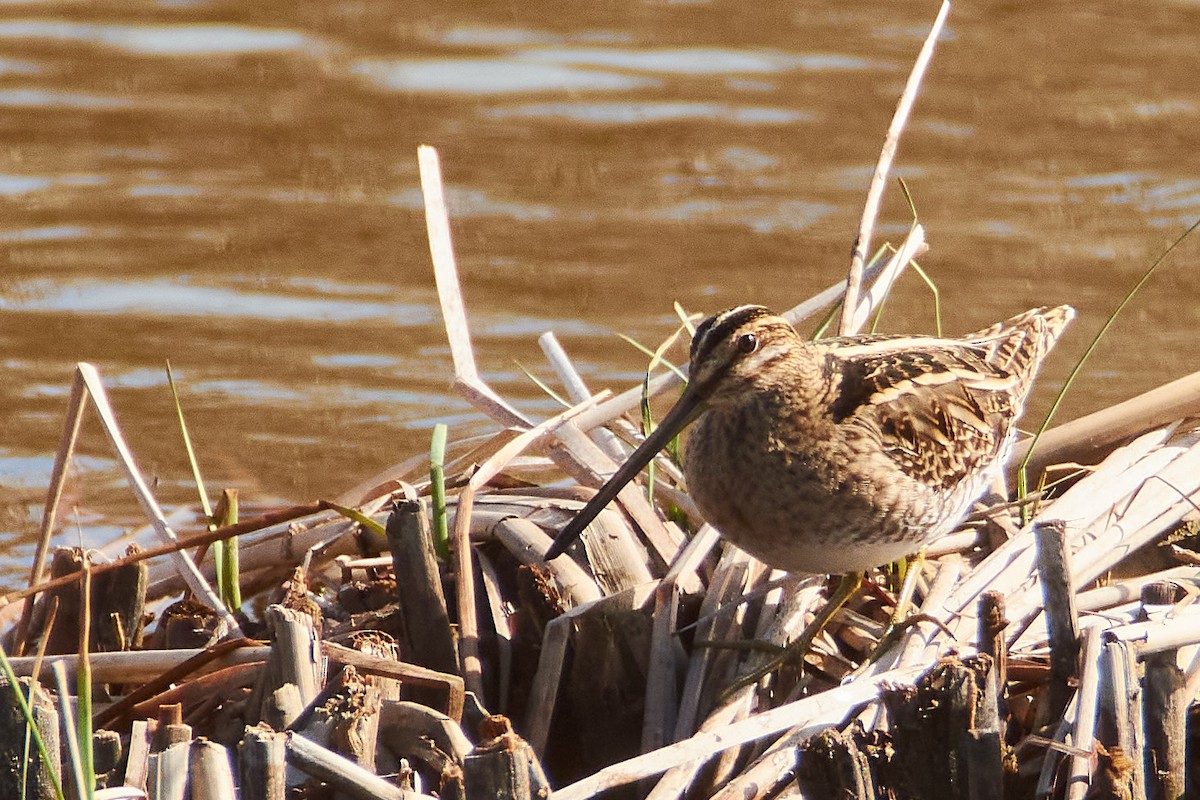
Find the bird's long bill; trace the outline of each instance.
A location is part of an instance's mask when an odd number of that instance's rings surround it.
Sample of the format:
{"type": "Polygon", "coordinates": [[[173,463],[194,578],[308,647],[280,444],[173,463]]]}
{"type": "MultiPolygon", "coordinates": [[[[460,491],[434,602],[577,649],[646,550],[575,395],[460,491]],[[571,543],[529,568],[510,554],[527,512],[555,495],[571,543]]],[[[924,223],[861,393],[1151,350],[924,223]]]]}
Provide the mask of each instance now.
{"type": "Polygon", "coordinates": [[[586,527],[622,489],[628,483],[689,423],[694,419],[703,408],[700,398],[689,386],[655,429],[617,470],[571,522],[560,532],[546,554],[545,559],[550,560],[562,554],[568,546],[578,538],[586,527]]]}

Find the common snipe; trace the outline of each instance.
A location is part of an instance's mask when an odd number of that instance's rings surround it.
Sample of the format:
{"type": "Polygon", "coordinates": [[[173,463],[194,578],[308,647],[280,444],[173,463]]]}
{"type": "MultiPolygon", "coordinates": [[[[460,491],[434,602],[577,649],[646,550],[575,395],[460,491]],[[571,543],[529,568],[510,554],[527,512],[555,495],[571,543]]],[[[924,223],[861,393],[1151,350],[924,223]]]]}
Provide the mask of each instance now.
{"type": "Polygon", "coordinates": [[[1074,313],[1069,306],[1035,309],[958,340],[919,336],[862,336],[806,341],[784,319],[759,306],[746,305],[710,317],[699,326],[690,348],[690,383],[657,428],[556,539],[546,558],[558,556],[631,478],[690,421],[697,420],[684,451],[687,489],[706,519],[733,543],[775,568],[816,573],[857,573],[913,554],[931,540],[953,529],[1000,471],[1016,437],[1016,425],[1036,372],[1074,313]]]}

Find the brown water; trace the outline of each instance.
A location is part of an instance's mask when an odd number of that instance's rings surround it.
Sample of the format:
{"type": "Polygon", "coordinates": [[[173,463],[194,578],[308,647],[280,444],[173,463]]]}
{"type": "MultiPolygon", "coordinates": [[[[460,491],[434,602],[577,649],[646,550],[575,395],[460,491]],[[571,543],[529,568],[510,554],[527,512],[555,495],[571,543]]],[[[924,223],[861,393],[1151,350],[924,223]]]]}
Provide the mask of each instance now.
{"type": "MultiPolygon", "coordinates": [[[[518,366],[548,378],[535,336],[556,330],[594,388],[633,383],[646,360],[612,333],[656,342],[673,327],[672,301],[701,312],[749,301],[787,308],[843,275],[870,172],[907,71],[937,8],[934,2],[383,3],[45,2],[0,8],[0,248],[0,334],[5,356],[0,419],[0,582],[12,585],[27,567],[75,361],[93,361],[104,376],[131,446],[167,507],[193,499],[162,364],[172,360],[206,477],[212,487],[237,486],[248,503],[299,502],[331,495],[426,447],[431,424],[445,420],[456,437],[492,427],[448,390],[450,370],[424,237],[414,150],[419,142],[440,148],[478,359],[492,386],[536,417],[555,410],[518,366]]],[[[1163,248],[1200,214],[1200,55],[1200,8],[1188,3],[977,3],[954,9],[903,142],[895,172],[907,180],[933,249],[921,262],[940,287],[948,333],[976,328],[1036,304],[1072,302],[1083,314],[1046,373],[1032,413],[1036,416],[1112,305],[1163,248]]],[[[1194,369],[1198,245],[1189,242],[1114,330],[1069,400],[1066,417],[1082,414],[1194,369]]],[[[69,524],[95,542],[141,519],[90,416],[69,497],[69,524]]],[[[931,294],[914,275],[901,284],[884,322],[889,330],[932,330],[931,294]]],[[[878,233],[898,241],[911,219],[893,187],[878,233]]]]}

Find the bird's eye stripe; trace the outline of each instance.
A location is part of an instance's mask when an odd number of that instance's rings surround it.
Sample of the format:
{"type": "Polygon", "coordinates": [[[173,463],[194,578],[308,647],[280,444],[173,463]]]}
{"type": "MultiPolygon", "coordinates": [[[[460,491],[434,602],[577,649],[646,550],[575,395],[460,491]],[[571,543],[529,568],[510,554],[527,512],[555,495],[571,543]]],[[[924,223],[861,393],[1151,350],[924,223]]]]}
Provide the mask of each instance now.
{"type": "Polygon", "coordinates": [[[704,359],[717,344],[725,340],[735,331],[753,320],[772,315],[770,311],[760,306],[747,305],[728,310],[706,320],[699,328],[691,346],[691,358],[693,362],[704,359]]]}

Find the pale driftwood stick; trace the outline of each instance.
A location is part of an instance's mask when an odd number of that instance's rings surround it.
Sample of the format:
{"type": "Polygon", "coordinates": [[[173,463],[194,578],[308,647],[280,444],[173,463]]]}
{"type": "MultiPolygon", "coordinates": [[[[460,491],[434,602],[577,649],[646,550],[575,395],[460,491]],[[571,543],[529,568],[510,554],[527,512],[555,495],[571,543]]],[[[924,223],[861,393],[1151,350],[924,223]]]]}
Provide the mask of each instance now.
{"type": "MultiPolygon", "coordinates": [[[[730,547],[724,549],[701,603],[695,635],[696,641],[722,641],[729,638],[738,623],[735,615],[716,615],[717,610],[727,603],[741,599],[746,589],[751,558],[738,548],[730,547]]],[[[705,685],[710,669],[721,657],[719,648],[695,647],[691,654],[679,707],[673,741],[686,738],[695,732],[705,685]]],[[[778,604],[780,590],[776,590],[775,597],[764,601],[764,615],[771,613],[778,604]]],[[[697,537],[719,537],[713,526],[705,525],[697,532],[697,537]]],[[[733,653],[725,653],[727,662],[733,653]]],[[[715,541],[707,546],[715,546],[715,541]]]]}
{"type": "MultiPolygon", "coordinates": [[[[201,649],[182,649],[178,650],[156,650],[89,654],[94,680],[106,682],[124,682],[135,683],[152,679],[194,657],[206,655],[208,651],[201,649]]],[[[269,647],[255,646],[228,651],[208,665],[210,669],[265,660],[269,652],[269,647]]],[[[45,657],[42,663],[44,672],[58,662],[64,663],[72,682],[79,658],[72,654],[45,657]]],[[[14,671],[18,676],[31,675],[37,662],[35,657],[29,656],[11,660],[14,671]]]]}
{"type": "Polygon", "coordinates": [[[1072,756],[1067,787],[1067,800],[1082,800],[1087,794],[1091,781],[1094,744],[1099,702],[1100,680],[1100,664],[1102,652],[1102,625],[1089,625],[1084,632],[1081,664],[1078,689],[1076,694],[1074,727],[1072,736],[1074,745],[1083,751],[1072,756]]]}
{"type": "Polygon", "coordinates": [[[1074,604],[1075,595],[1065,537],[1065,524],[1060,521],[1047,521],[1035,524],[1034,531],[1038,548],[1038,569],[1050,638],[1050,678],[1048,701],[1039,708],[1039,719],[1043,725],[1059,717],[1073,693],[1071,683],[1076,675],[1080,645],[1078,616],[1074,604]]]}
{"type": "Polygon", "coordinates": [[[454,519],[453,554],[455,570],[456,604],[458,614],[460,670],[467,690],[483,699],[482,664],[479,654],[479,630],[476,614],[474,569],[469,532],[471,511],[476,490],[469,485],[460,494],[454,519]]]}
{"type": "Polygon", "coordinates": [[[1184,582],[1200,586],[1200,567],[1192,566],[1179,566],[1125,580],[1082,592],[1078,596],[1076,601],[1077,609],[1082,613],[1101,610],[1139,599],[1143,587],[1150,583],[1161,581],[1184,582]]]}
{"type": "Polygon", "coordinates": [[[151,752],[151,743],[154,731],[157,725],[155,720],[142,719],[132,722],[124,780],[124,785],[143,789],[147,788],[148,759],[151,752]]]}
{"type": "Polygon", "coordinates": [[[428,237],[440,303],[455,370],[455,388],[466,395],[476,406],[504,424],[517,424],[528,428],[529,421],[496,393],[480,378],[474,357],[454,253],[438,154],[435,148],[423,144],[418,149],[418,161],[428,237]]]}
{"type": "Polygon", "coordinates": [[[261,710],[275,691],[286,684],[296,684],[303,706],[307,706],[318,694],[322,683],[318,644],[319,640],[312,617],[306,613],[279,605],[267,607],[266,621],[274,636],[267,663],[248,702],[248,717],[254,721],[261,719],[261,710]]]}
{"type": "MultiPolygon", "coordinates": [[[[38,545],[29,579],[29,586],[34,587],[41,582],[46,557],[53,534],[66,475],[66,468],[73,456],[83,416],[86,392],[81,374],[76,370],[70,395],[63,434],[56,452],[39,532],[38,545]]],[[[13,637],[14,655],[24,655],[26,637],[35,594],[28,594],[24,601],[19,622],[13,637]]]]}
{"type": "MultiPolygon", "coordinates": [[[[1040,437],[1027,468],[1030,474],[1037,475],[1050,465],[1061,463],[1089,463],[1115,443],[1183,418],[1200,415],[1200,372],[1196,372],[1120,403],[1048,430],[1040,437]]],[[[1017,443],[1008,464],[1010,483],[1027,454],[1032,440],[1026,439],[1017,443]]]]}
{"type": "Polygon", "coordinates": [[[1100,696],[1099,738],[1111,750],[1113,745],[1118,745],[1133,764],[1130,778],[1126,786],[1128,796],[1137,800],[1145,800],[1145,765],[1143,745],[1142,693],[1138,672],[1137,656],[1133,648],[1122,642],[1109,640],[1104,642],[1101,679],[1102,689],[1100,696]]]}
{"type": "MultiPolygon", "coordinates": [[[[1185,796],[1187,721],[1188,698],[1184,696],[1185,681],[1177,663],[1177,652],[1173,649],[1147,656],[1144,660],[1145,666],[1144,690],[1145,694],[1144,723],[1146,733],[1147,775],[1147,796],[1153,800],[1174,800],[1185,796]]],[[[1148,617],[1153,617],[1153,607],[1169,606],[1175,599],[1176,586],[1163,582],[1149,585],[1143,589],[1142,601],[1148,617]]]]}
{"type": "Polygon", "coordinates": [[[190,741],[174,743],[163,751],[151,755],[148,785],[156,789],[155,800],[185,800],[187,793],[187,784],[189,775],[190,741]]]}
{"type": "Polygon", "coordinates": [[[531,685],[529,701],[527,705],[525,730],[530,744],[539,756],[544,756],[554,707],[556,700],[569,639],[571,622],[564,614],[548,622],[545,629],[537,668],[531,685]]]}
{"type": "Polygon", "coordinates": [[[306,708],[298,687],[293,683],[285,683],[273,690],[263,701],[259,710],[260,723],[280,731],[285,730],[301,718],[306,708]]]}
{"type": "MultiPolygon", "coordinates": [[[[584,382],[558,340],[552,332],[546,332],[539,337],[538,342],[566,390],[571,402],[578,404],[597,401],[584,382]]],[[[597,427],[588,432],[591,438],[604,453],[615,462],[620,463],[626,459],[628,452],[615,433],[603,427],[597,427]]]]}
{"type": "Polygon", "coordinates": [[[971,529],[940,537],[930,544],[925,551],[926,559],[933,559],[953,553],[960,553],[973,548],[981,543],[979,529],[971,529]]]}
{"type": "MultiPolygon", "coordinates": [[[[135,496],[163,544],[177,544],[179,539],[167,523],[163,513],[136,466],[132,455],[125,442],[97,371],[91,364],[80,361],[77,365],[78,372],[87,388],[106,433],[135,496]]],[[[218,612],[224,621],[232,638],[240,638],[242,634],[237,621],[197,569],[195,564],[183,550],[176,550],[171,553],[174,564],[190,589],[206,604],[218,612]]]]}
{"type": "Polygon", "coordinates": [[[286,747],[289,763],[306,773],[333,786],[336,790],[358,800],[436,800],[427,795],[405,791],[347,759],[294,733],[288,733],[286,747]]]}
{"type": "Polygon", "coordinates": [[[229,754],[224,746],[201,737],[192,742],[189,757],[188,781],[192,800],[235,800],[236,794],[229,754]]]}
{"type": "MultiPolygon", "coordinates": [[[[490,530],[512,555],[523,563],[529,565],[546,563],[555,578],[564,600],[568,605],[577,605],[599,599],[604,594],[593,578],[566,553],[548,562],[544,562],[543,556],[553,540],[544,530],[532,521],[515,517],[507,517],[495,523],[490,530]]],[[[597,573],[611,580],[610,591],[650,580],[650,575],[641,560],[625,559],[614,564],[610,559],[613,548],[596,548],[601,557],[595,565],[597,573]],[[609,566],[615,567],[611,572],[609,566]]],[[[606,517],[602,524],[624,525],[623,519],[613,512],[603,512],[600,516],[606,517]]]]}
{"type": "MultiPolygon", "coordinates": [[[[793,774],[795,769],[797,748],[808,738],[803,734],[794,732],[782,736],[751,764],[730,780],[712,796],[711,800],[744,800],[748,797],[761,797],[766,795],[765,788],[776,786],[783,776],[793,774]]],[[[807,796],[797,794],[795,800],[805,800],[807,796]]],[[[769,796],[781,798],[789,795],[783,794],[769,796]]]]}
{"type": "Polygon", "coordinates": [[[838,329],[843,335],[851,332],[854,313],[857,309],[866,255],[886,184],[887,177],[898,146],[899,138],[912,109],[920,83],[933,54],[934,47],[943,27],[950,8],[949,2],[943,2],[938,14],[915,62],[900,98],[886,137],[869,189],[858,233],[854,245],[841,324],[838,329]]]}
{"type": "Polygon", "coordinates": [[[238,750],[239,783],[242,800],[286,800],[286,734],[277,732],[265,726],[247,726],[238,750]]]}
{"type": "Polygon", "coordinates": [[[849,334],[859,333],[886,298],[895,282],[910,263],[928,250],[923,226],[915,224],[910,230],[900,248],[886,261],[883,271],[870,290],[859,298],[858,306],[851,317],[849,334]]]}
{"type": "Polygon", "coordinates": [[[701,733],[686,740],[605,768],[590,776],[555,792],[555,800],[584,800],[599,792],[658,774],[677,765],[708,757],[723,750],[765,737],[791,727],[809,728],[810,734],[844,718],[848,709],[878,698],[881,685],[888,683],[910,684],[926,667],[895,670],[863,680],[858,680],[801,700],[791,702],[712,732],[701,733]]]}
{"type": "Polygon", "coordinates": [[[427,231],[441,308],[449,339],[456,377],[475,380],[479,378],[469,334],[467,330],[465,308],[460,289],[448,215],[445,200],[439,157],[436,148],[422,144],[418,149],[418,160],[427,231]]]}
{"type": "Polygon", "coordinates": [[[1200,643],[1200,607],[1194,604],[1174,611],[1169,618],[1158,618],[1148,621],[1132,623],[1111,628],[1106,633],[1107,638],[1126,642],[1137,645],[1139,654],[1143,657],[1200,643]]]}
{"type": "Polygon", "coordinates": [[[429,523],[428,504],[423,500],[397,502],[387,520],[386,531],[396,582],[396,590],[407,619],[421,621],[421,632],[411,631],[402,644],[405,660],[442,672],[454,672],[458,667],[458,660],[429,523]]]}

